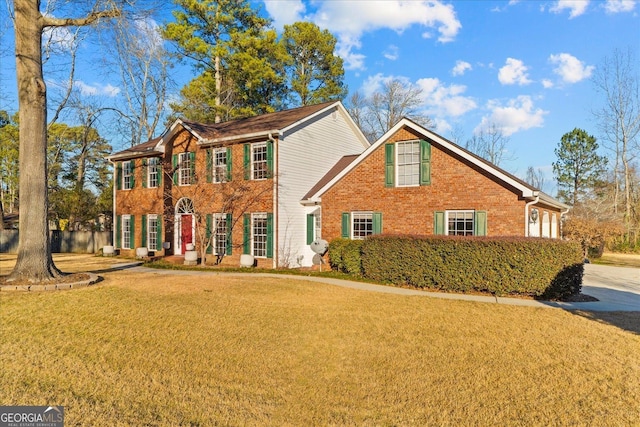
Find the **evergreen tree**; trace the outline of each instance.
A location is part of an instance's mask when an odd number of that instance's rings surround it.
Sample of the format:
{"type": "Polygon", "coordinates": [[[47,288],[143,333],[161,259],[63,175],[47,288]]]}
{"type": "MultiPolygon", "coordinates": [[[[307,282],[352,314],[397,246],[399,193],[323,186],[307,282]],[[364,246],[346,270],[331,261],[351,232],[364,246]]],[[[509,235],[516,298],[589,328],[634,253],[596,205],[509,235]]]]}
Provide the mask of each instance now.
{"type": "Polygon", "coordinates": [[[607,162],[606,157],[597,154],[598,145],[595,138],[582,129],[575,128],[574,130],[563,135],[558,146],[554,151],[557,157],[557,161],[553,163],[553,171],[559,187],[558,196],[563,200],[575,206],[582,200],[584,196],[597,185],[605,170],[607,162]]]}
{"type": "Polygon", "coordinates": [[[291,25],[285,25],[281,42],[290,57],[286,69],[288,84],[291,95],[290,103],[294,106],[310,105],[333,100],[341,100],[347,95],[347,89],[343,82],[344,74],[343,59],[335,55],[336,38],[327,30],[321,30],[317,25],[310,22],[297,22],[291,25]]]}
{"type": "Polygon", "coordinates": [[[202,74],[189,84],[190,88],[181,92],[183,100],[176,106],[176,110],[181,111],[187,118],[194,119],[197,112],[190,109],[190,105],[201,105],[205,103],[211,107],[215,122],[220,122],[224,117],[228,117],[233,107],[233,101],[237,95],[234,90],[233,80],[229,72],[230,63],[238,64],[240,51],[236,48],[247,38],[260,37],[269,23],[268,19],[260,17],[247,0],[173,0],[179,9],[173,12],[176,21],[165,25],[163,33],[166,38],[175,42],[181,54],[192,61],[197,69],[201,70],[202,74]]]}

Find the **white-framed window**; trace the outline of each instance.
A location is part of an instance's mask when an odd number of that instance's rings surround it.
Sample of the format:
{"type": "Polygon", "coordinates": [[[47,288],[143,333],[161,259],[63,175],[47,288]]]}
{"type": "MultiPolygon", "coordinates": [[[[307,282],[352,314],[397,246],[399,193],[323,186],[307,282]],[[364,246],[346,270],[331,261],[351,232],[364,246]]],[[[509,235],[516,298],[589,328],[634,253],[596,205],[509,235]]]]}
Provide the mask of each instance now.
{"type": "Polygon", "coordinates": [[[267,257],[267,237],[268,233],[267,226],[267,213],[253,213],[251,216],[252,250],[252,254],[256,257],[267,257]]]}
{"type": "Polygon", "coordinates": [[[131,215],[122,215],[122,249],[132,249],[132,226],[131,215]]]}
{"type": "Polygon", "coordinates": [[[159,187],[159,167],[160,163],[159,162],[159,158],[155,157],[147,159],[147,184],[149,188],[159,187]]]}
{"type": "Polygon", "coordinates": [[[221,183],[226,182],[227,178],[227,148],[216,148],[213,152],[212,160],[213,164],[213,182],[217,183],[221,183]]]}
{"type": "Polygon", "coordinates": [[[446,223],[447,225],[447,235],[473,236],[475,234],[474,227],[474,216],[475,212],[472,210],[464,211],[466,210],[461,210],[457,211],[446,211],[447,219],[446,223]]]}
{"type": "Polygon", "coordinates": [[[192,170],[191,153],[189,152],[179,153],[178,162],[178,167],[179,185],[190,185],[192,182],[192,170]]]}
{"type": "Polygon", "coordinates": [[[414,141],[396,142],[397,160],[397,186],[418,186],[420,177],[420,141],[414,141]]]}
{"type": "Polygon", "coordinates": [[[215,213],[214,216],[214,235],[213,250],[215,255],[223,255],[227,254],[228,237],[228,233],[227,214],[221,213],[215,213]]]}
{"type": "Polygon", "coordinates": [[[363,239],[368,236],[373,234],[373,212],[353,212],[351,215],[351,235],[352,239],[363,239]]]}
{"type": "Polygon", "coordinates": [[[152,251],[155,251],[160,249],[158,246],[158,214],[152,214],[147,216],[147,248],[152,251]]]}
{"type": "Polygon", "coordinates": [[[269,175],[268,167],[267,148],[267,142],[263,143],[256,143],[251,145],[251,176],[253,180],[258,180],[267,179],[269,175]]]}
{"type": "Polygon", "coordinates": [[[134,185],[134,161],[126,161],[122,163],[122,188],[126,190],[128,189],[132,189],[134,185]]]}
{"type": "Polygon", "coordinates": [[[313,216],[314,216],[314,240],[317,239],[321,239],[322,237],[322,219],[321,212],[317,211],[313,216]]]}
{"type": "Polygon", "coordinates": [[[556,213],[552,213],[551,218],[551,238],[558,238],[558,228],[557,215],[556,213]]]}

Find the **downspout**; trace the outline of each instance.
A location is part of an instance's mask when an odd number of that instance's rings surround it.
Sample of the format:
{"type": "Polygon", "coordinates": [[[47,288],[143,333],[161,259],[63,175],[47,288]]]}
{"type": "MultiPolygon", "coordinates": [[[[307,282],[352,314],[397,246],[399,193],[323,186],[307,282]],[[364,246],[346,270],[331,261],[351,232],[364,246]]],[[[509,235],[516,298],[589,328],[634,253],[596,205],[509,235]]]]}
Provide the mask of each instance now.
{"type": "Polygon", "coordinates": [[[529,207],[538,203],[540,198],[539,194],[535,194],[535,199],[525,204],[525,237],[529,237],[529,207]]]}
{"type": "Polygon", "coordinates": [[[273,176],[273,202],[272,200],[273,208],[273,239],[272,244],[274,245],[273,249],[272,268],[275,269],[278,267],[278,259],[279,255],[278,250],[279,245],[278,220],[278,175],[279,171],[278,164],[278,140],[274,139],[270,131],[267,138],[273,143],[273,169],[274,167],[273,176]]]}
{"type": "Polygon", "coordinates": [[[112,205],[113,209],[112,218],[112,244],[115,251],[116,247],[116,217],[117,219],[116,212],[116,199],[117,185],[116,181],[117,177],[117,163],[109,159],[109,162],[113,165],[112,190],[112,205]]]}

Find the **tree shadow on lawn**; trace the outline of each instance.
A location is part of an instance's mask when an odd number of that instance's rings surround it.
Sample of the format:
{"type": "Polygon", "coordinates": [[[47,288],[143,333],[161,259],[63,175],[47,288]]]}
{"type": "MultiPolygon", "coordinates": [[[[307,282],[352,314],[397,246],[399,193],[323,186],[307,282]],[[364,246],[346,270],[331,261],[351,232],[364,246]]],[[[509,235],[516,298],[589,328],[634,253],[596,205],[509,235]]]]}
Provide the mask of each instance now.
{"type": "Polygon", "coordinates": [[[571,313],[597,322],[611,325],[638,335],[640,335],[640,311],[624,311],[606,312],[594,311],[572,310],[571,313]]]}

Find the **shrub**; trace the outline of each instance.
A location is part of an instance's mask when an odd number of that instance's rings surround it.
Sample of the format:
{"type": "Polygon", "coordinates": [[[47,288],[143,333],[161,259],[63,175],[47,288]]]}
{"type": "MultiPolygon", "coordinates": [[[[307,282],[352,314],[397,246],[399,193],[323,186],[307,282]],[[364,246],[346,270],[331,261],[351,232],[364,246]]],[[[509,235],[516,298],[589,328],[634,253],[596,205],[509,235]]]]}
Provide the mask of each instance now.
{"type": "Polygon", "coordinates": [[[439,236],[420,237],[409,236],[379,235],[368,238],[346,249],[348,243],[342,241],[337,244],[335,257],[340,256],[335,268],[348,273],[356,270],[366,278],[377,281],[420,288],[459,292],[479,291],[500,295],[517,294],[556,299],[579,293],[581,288],[583,269],[580,243],[546,239],[439,236]],[[359,268],[355,264],[358,260],[362,263],[359,268]],[[350,262],[347,268],[345,254],[350,262]]]}
{"type": "Polygon", "coordinates": [[[361,276],[362,274],[361,247],[364,240],[353,240],[340,238],[332,240],[329,246],[329,263],[332,269],[344,273],[350,274],[356,276],[361,276]]]}

